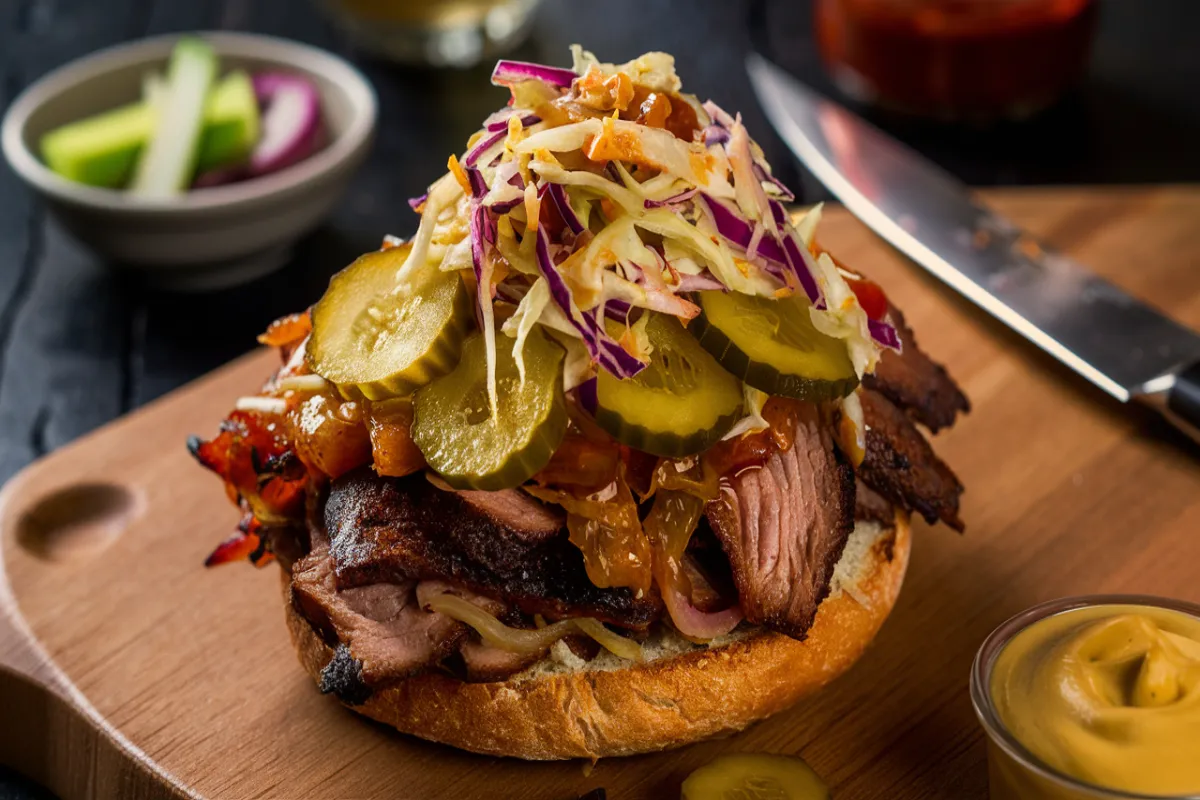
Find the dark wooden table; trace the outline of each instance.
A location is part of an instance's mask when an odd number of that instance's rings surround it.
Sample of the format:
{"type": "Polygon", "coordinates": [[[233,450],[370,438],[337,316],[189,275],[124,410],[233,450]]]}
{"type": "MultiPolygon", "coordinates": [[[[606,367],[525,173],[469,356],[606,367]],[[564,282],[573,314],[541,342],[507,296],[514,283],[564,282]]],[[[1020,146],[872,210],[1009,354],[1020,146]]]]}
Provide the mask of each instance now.
{"type": "MultiPolygon", "coordinates": [[[[6,168],[0,167],[0,480],[56,447],[212,369],[253,346],[253,338],[274,316],[303,307],[318,296],[328,276],[389,232],[407,236],[417,221],[404,202],[442,172],[448,152],[457,152],[485,114],[504,103],[505,94],[487,85],[488,66],[461,72],[433,72],[360,61],[380,95],[380,126],[375,151],[332,220],[298,245],[294,260],[283,271],[242,287],[204,296],[159,294],[115,273],[55,227],[32,196],[6,168]]],[[[1031,122],[985,129],[928,127],[884,119],[881,123],[968,181],[978,185],[1189,182],[1200,180],[1200,52],[1193,39],[1200,26],[1200,4],[1190,0],[1103,0],[1100,28],[1087,80],[1059,106],[1031,122]]],[[[799,185],[796,169],[761,117],[742,70],[742,55],[755,46],[823,92],[834,91],[821,71],[812,38],[809,2],[802,0],[609,0],[603,3],[549,0],[538,13],[533,35],[517,57],[564,64],[569,43],[580,42],[606,60],[622,61],[651,48],[674,52],[687,89],[742,112],[782,178],[799,185]]],[[[3,0],[0,4],[0,105],[6,106],[23,87],[52,68],[105,45],[162,32],[211,29],[260,31],[298,39],[354,56],[312,4],[298,0],[110,0],[3,0]]],[[[0,769],[0,800],[36,792],[0,769]]]]}

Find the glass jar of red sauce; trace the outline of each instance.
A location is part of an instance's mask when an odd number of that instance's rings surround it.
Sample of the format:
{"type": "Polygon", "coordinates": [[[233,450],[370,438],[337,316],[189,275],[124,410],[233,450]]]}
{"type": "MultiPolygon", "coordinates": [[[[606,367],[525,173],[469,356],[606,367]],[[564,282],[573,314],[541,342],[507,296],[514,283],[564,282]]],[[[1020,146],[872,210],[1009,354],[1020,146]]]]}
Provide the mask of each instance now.
{"type": "Polygon", "coordinates": [[[900,111],[933,118],[974,121],[1025,117],[1050,105],[1081,76],[1086,63],[1097,16],[1097,0],[815,0],[815,28],[822,59],[839,87],[855,99],[900,111]]]}

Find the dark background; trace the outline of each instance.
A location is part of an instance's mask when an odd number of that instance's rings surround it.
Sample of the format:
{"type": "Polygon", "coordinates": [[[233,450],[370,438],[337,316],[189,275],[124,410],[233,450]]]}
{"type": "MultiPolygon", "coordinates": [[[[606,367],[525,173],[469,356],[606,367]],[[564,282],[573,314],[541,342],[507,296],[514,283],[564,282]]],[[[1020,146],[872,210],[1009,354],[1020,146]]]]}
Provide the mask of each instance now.
{"type": "MultiPolygon", "coordinates": [[[[135,38],[172,31],[224,29],[264,32],[305,41],[355,58],[376,87],[381,105],[378,136],[372,156],[329,224],[301,242],[285,271],[242,287],[204,296],[158,294],[112,271],[55,228],[34,198],[6,167],[0,167],[0,482],[40,455],[220,365],[254,346],[254,337],[273,317],[305,307],[319,296],[328,277],[358,253],[377,247],[383,233],[410,235],[418,221],[404,202],[442,173],[448,153],[458,152],[486,114],[505,103],[506,93],[487,84],[488,66],[450,73],[400,68],[357,58],[310,2],[299,0],[0,0],[0,106],[6,107],[24,87],[48,71],[95,49],[135,38]]],[[[933,126],[876,117],[876,121],[974,185],[1189,182],[1200,178],[1200,2],[1194,0],[1101,0],[1100,24],[1088,73],[1081,86],[1056,107],[1029,122],[982,128],[933,126]]],[[[536,16],[532,37],[515,57],[557,64],[569,63],[568,44],[580,42],[604,60],[623,61],[651,48],[673,52],[686,89],[743,114],[781,178],[815,196],[762,118],[742,69],[743,54],[756,47],[822,92],[837,95],[823,74],[812,38],[810,3],[803,0],[548,0],[536,16]]],[[[42,794],[0,767],[0,800],[42,794]]],[[[20,724],[0,716],[0,725],[20,724]]]]}

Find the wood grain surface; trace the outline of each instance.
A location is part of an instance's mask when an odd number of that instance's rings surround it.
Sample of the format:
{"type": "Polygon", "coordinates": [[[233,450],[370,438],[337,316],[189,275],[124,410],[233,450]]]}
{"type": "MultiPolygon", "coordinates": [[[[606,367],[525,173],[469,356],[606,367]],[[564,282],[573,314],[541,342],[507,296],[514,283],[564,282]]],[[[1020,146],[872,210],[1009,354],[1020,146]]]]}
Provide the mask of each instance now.
{"type": "MultiPolygon", "coordinates": [[[[672,797],[687,772],[725,751],[802,753],[845,799],[986,798],[985,748],[967,696],[967,673],[975,650],[989,631],[1009,615],[1047,598],[1094,592],[1144,592],[1200,601],[1200,452],[1153,418],[1110,402],[893,253],[842,211],[830,211],[819,236],[843,261],[876,277],[905,312],[925,350],[946,363],[972,399],[974,411],[935,444],[965,483],[966,536],[918,523],[908,581],[892,617],[860,664],[816,698],[736,736],[671,753],[602,761],[588,775],[581,763],[534,764],[474,756],[404,737],[358,717],[320,695],[298,665],[284,629],[275,573],[238,565],[205,571],[201,561],[237,520],[218,483],[192,463],[183,446],[187,433],[211,433],[236,396],[256,388],[275,356],[256,353],[45,458],[7,484],[0,505],[0,757],[69,800],[86,797],[148,797],[187,793],[208,797],[568,798],[603,785],[611,798],[672,797]]],[[[1012,218],[1194,327],[1200,325],[1200,189],[1182,188],[993,192],[986,197],[1012,218]]]]}

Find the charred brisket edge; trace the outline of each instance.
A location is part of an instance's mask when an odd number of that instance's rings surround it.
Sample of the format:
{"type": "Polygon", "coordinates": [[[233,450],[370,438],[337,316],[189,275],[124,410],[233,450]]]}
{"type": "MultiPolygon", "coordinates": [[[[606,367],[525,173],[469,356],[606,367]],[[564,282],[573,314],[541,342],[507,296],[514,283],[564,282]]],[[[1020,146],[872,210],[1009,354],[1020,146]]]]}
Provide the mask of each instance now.
{"type": "Polygon", "coordinates": [[[889,311],[904,348],[901,354],[885,350],[876,371],[863,377],[863,387],[883,394],[911,418],[935,433],[954,424],[958,413],[969,413],[971,407],[968,399],[943,365],[929,357],[917,344],[914,331],[908,326],[902,311],[890,304],[889,311]],[[909,382],[903,379],[904,373],[915,379],[909,382]]]}
{"type": "MultiPolygon", "coordinates": [[[[887,417],[881,424],[872,425],[869,417],[865,459],[858,469],[858,475],[869,487],[901,509],[918,512],[931,526],[940,520],[960,533],[964,530],[964,524],[958,516],[959,500],[963,487],[951,469],[936,455],[928,441],[907,416],[883,394],[868,389],[865,395],[875,394],[875,398],[865,397],[869,406],[873,405],[887,417]],[[927,497],[912,482],[903,479],[919,477],[921,470],[927,470],[941,482],[949,482],[949,490],[939,496],[927,497]],[[920,451],[918,463],[896,446],[900,440],[899,434],[906,434],[920,451]]],[[[872,413],[865,409],[867,418],[872,413]]]]}
{"type": "Polygon", "coordinates": [[[340,643],[336,647],[333,657],[321,672],[319,688],[322,694],[334,694],[344,703],[354,706],[363,704],[373,695],[374,690],[366,684],[363,678],[363,663],[353,657],[347,645],[340,643]]]}

